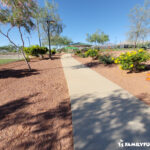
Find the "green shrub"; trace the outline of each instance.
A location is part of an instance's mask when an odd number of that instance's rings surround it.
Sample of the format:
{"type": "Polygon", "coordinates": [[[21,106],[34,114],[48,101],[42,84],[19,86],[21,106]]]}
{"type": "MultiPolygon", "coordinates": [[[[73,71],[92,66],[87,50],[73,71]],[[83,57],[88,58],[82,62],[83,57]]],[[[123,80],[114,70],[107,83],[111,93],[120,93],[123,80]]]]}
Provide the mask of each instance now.
{"type": "Polygon", "coordinates": [[[105,64],[106,65],[115,63],[114,62],[114,60],[113,60],[111,55],[109,54],[102,54],[104,55],[100,55],[99,58],[99,62],[105,64]]]}
{"type": "Polygon", "coordinates": [[[56,53],[56,49],[52,49],[51,52],[52,55],[55,55],[56,53]]]}
{"type": "Polygon", "coordinates": [[[39,57],[39,55],[43,55],[42,56],[47,53],[48,49],[45,47],[41,47],[37,45],[35,45],[30,47],[26,47],[25,46],[24,51],[26,54],[27,55],[39,57]]]}
{"type": "Polygon", "coordinates": [[[85,56],[87,57],[91,56],[89,57],[92,57],[92,59],[96,59],[98,56],[98,50],[94,49],[89,49],[89,50],[85,52],[85,56]]]}
{"type": "Polygon", "coordinates": [[[79,57],[86,58],[86,57],[85,53],[82,53],[78,54],[79,57]]]}
{"type": "Polygon", "coordinates": [[[133,51],[124,53],[120,55],[120,56],[116,58],[114,62],[117,64],[120,64],[120,69],[127,70],[129,70],[131,72],[137,72],[141,70],[144,70],[146,66],[147,65],[143,64],[145,62],[149,60],[150,60],[150,54],[146,51],[142,49],[137,50],[139,51],[133,51]]]}
{"type": "Polygon", "coordinates": [[[76,50],[75,53],[75,55],[77,55],[81,54],[81,50],[76,50]]]}
{"type": "Polygon", "coordinates": [[[47,53],[48,52],[48,48],[46,47],[39,47],[38,50],[39,55],[43,55],[47,53]]]}
{"type": "Polygon", "coordinates": [[[12,52],[16,53],[18,51],[16,50],[12,50],[12,52]]]}

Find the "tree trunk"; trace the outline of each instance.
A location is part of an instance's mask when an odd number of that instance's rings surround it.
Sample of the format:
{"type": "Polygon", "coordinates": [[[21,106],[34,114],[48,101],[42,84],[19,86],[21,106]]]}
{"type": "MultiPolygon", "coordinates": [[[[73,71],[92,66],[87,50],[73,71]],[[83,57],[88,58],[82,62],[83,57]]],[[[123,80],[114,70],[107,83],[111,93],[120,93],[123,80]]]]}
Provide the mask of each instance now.
{"type": "Polygon", "coordinates": [[[136,38],[134,47],[135,49],[138,41],[139,33],[136,33],[136,38]]]}
{"type": "Polygon", "coordinates": [[[26,63],[28,67],[29,71],[31,71],[31,69],[30,65],[27,60],[24,53],[23,48],[24,50],[24,43],[23,36],[21,31],[21,27],[19,25],[18,29],[19,27],[19,31],[21,38],[23,46],[22,45],[21,51],[25,60],[26,63]]]}
{"type": "Polygon", "coordinates": [[[40,47],[42,46],[41,41],[41,36],[39,26],[39,21],[37,19],[37,25],[38,35],[40,47]]]}
{"type": "Polygon", "coordinates": [[[48,35],[49,47],[49,59],[53,59],[52,58],[51,55],[52,57],[51,50],[51,45],[50,32],[50,23],[47,22],[48,28],[48,35]]]}
{"type": "Polygon", "coordinates": [[[136,48],[136,43],[135,41],[134,48],[136,48]]]}

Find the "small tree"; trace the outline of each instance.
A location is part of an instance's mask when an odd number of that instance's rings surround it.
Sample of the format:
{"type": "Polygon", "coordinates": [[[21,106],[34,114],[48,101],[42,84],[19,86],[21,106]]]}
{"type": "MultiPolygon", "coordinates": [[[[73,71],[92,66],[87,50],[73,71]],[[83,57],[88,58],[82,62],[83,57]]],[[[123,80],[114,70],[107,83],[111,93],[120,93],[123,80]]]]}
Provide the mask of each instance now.
{"type": "Polygon", "coordinates": [[[85,35],[87,36],[86,40],[91,43],[95,43],[96,46],[98,42],[99,44],[100,42],[100,37],[101,39],[100,34],[98,30],[96,32],[91,35],[89,34],[85,35]]]}
{"type": "Polygon", "coordinates": [[[141,40],[144,40],[147,36],[150,30],[149,29],[150,18],[149,14],[150,10],[150,5],[149,1],[145,0],[145,2],[143,6],[137,5],[132,9],[131,10],[130,15],[129,13],[129,17],[131,24],[129,32],[127,33],[128,39],[129,41],[134,42],[134,45],[136,49],[137,42],[141,40]]]}
{"type": "Polygon", "coordinates": [[[89,34],[85,35],[87,36],[86,40],[91,43],[95,43],[95,45],[99,44],[103,44],[108,41],[109,41],[109,36],[105,34],[103,33],[105,32],[100,32],[97,30],[96,32],[91,35],[89,34]]]}
{"type": "Polygon", "coordinates": [[[99,44],[100,42],[102,45],[106,42],[109,41],[109,36],[105,34],[103,33],[105,32],[101,32],[99,44]]]}
{"type": "Polygon", "coordinates": [[[29,70],[31,70],[31,68],[27,60],[23,51],[24,47],[24,42],[23,35],[21,29],[22,28],[24,28],[29,34],[30,32],[30,31],[34,26],[34,24],[32,20],[33,14],[33,13],[36,9],[36,3],[31,0],[2,0],[2,3],[4,6],[0,8],[0,22],[5,25],[10,25],[10,27],[7,32],[8,33],[4,33],[1,29],[0,32],[1,34],[7,38],[10,42],[11,43],[17,48],[19,47],[15,44],[15,42],[10,38],[9,34],[12,29],[12,28],[17,27],[19,31],[20,35],[20,36],[22,43],[21,51],[25,60],[26,64],[27,63],[29,70]]]}
{"type": "Polygon", "coordinates": [[[45,32],[47,35],[47,29],[45,25],[45,21],[44,18],[48,17],[46,16],[51,16],[51,18],[55,21],[60,21],[60,18],[58,14],[57,13],[57,7],[58,7],[54,0],[52,0],[51,4],[48,0],[45,0],[45,6],[43,7],[38,6],[38,7],[35,13],[34,17],[36,21],[36,25],[37,29],[36,27],[38,34],[40,48],[42,45],[42,38],[43,32],[45,36],[45,32]]]}
{"type": "MultiPolygon", "coordinates": [[[[45,2],[45,6],[46,7],[42,8],[42,18],[43,18],[41,22],[42,28],[43,30],[43,34],[42,34],[45,39],[44,40],[47,44],[49,40],[50,44],[51,42],[51,37],[56,36],[57,36],[61,33],[62,33],[64,25],[61,22],[61,20],[57,12],[57,5],[54,1],[54,0],[51,2],[53,3],[48,3],[50,2],[46,0],[45,2]],[[51,21],[54,23],[49,23],[51,21]]],[[[51,57],[51,51],[49,47],[49,56],[51,59],[50,55],[51,57]]],[[[51,43],[49,46],[50,48],[51,43]]]]}

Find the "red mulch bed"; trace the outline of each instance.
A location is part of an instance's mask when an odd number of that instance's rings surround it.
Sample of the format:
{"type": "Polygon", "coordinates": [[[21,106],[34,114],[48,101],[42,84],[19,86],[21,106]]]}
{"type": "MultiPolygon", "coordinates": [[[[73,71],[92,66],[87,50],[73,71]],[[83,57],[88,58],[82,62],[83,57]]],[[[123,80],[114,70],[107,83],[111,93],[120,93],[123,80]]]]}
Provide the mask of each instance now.
{"type": "MultiPolygon", "coordinates": [[[[92,69],[105,77],[110,80],[117,84],[128,91],[132,94],[140,99],[145,102],[145,103],[150,105],[150,81],[148,81],[146,80],[147,74],[150,70],[138,73],[127,73],[127,71],[120,70],[118,66],[114,64],[115,65],[106,65],[108,66],[99,63],[98,60],[94,60],[94,61],[90,58],[83,58],[76,56],[73,57],[78,60],[80,62],[86,65],[92,69]]],[[[150,61],[148,64],[150,65],[150,61]]]]}
{"type": "Polygon", "coordinates": [[[30,63],[33,70],[32,72],[28,72],[27,67],[24,61],[22,61],[0,66],[0,150],[60,150],[73,150],[72,125],[72,120],[70,102],[69,94],[60,59],[60,55],[56,55],[54,60],[50,60],[46,59],[45,60],[33,59],[30,63]]]}

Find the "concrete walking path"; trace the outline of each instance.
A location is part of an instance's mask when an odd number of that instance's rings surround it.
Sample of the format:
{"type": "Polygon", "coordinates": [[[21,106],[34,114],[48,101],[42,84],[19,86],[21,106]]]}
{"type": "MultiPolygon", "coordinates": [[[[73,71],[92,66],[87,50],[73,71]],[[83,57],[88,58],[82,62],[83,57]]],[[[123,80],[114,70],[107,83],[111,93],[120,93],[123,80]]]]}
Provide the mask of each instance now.
{"type": "MultiPolygon", "coordinates": [[[[150,142],[150,107],[145,104],[114,83],[100,75],[99,74],[83,65],[73,58],[72,58],[70,54],[66,54],[62,56],[62,63],[64,71],[68,85],[71,102],[73,125],[74,137],[74,150],[115,150],[119,149],[119,142],[122,142],[125,146],[125,142],[150,142]]],[[[122,149],[137,149],[137,147],[125,147],[122,149]]],[[[139,149],[150,149],[150,147],[139,147],[139,149]]]]}

